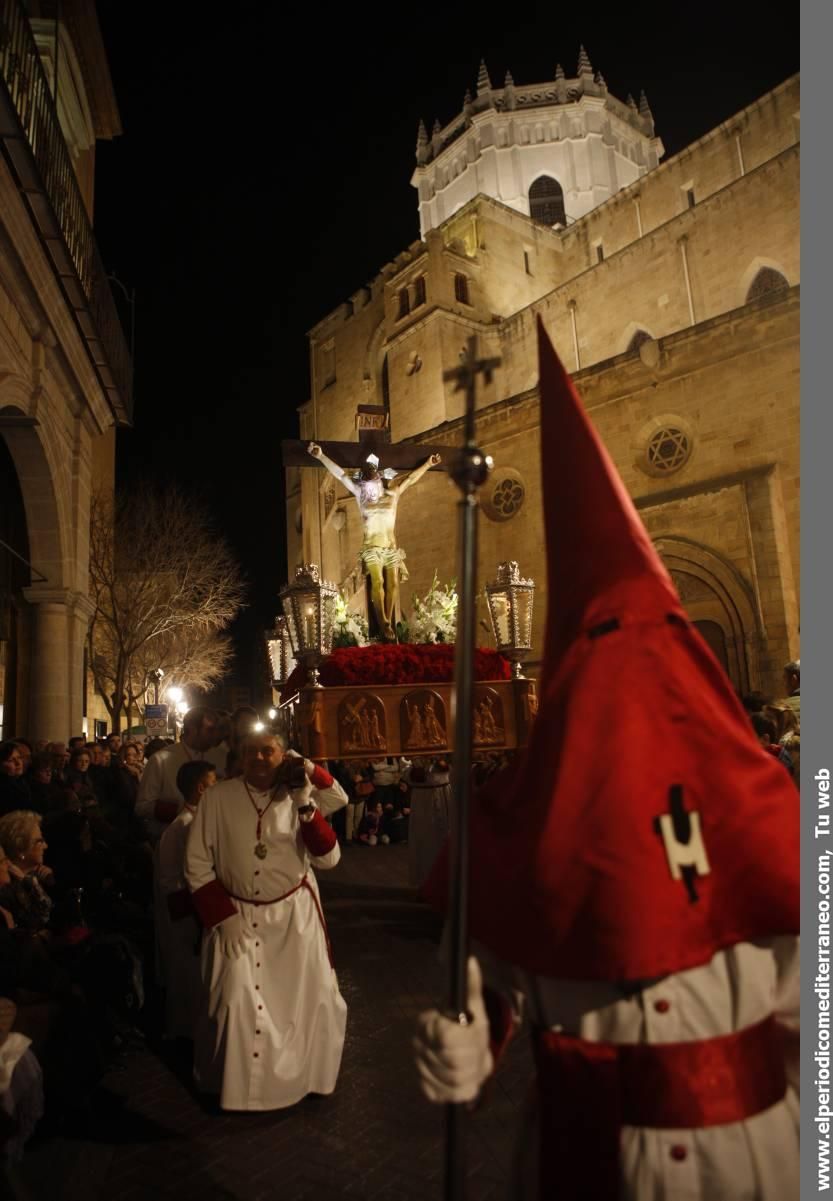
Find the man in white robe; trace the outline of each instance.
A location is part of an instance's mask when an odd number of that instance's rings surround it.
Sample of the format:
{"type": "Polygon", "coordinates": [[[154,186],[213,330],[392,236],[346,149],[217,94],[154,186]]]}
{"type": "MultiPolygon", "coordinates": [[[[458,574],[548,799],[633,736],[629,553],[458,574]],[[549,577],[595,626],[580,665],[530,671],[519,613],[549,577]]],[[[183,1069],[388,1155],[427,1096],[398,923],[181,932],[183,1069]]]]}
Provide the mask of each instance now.
{"type": "Polygon", "coordinates": [[[341,1062],[347,1007],[339,992],[314,870],[335,867],[341,855],[335,834],[323,816],[347,804],[344,790],[323,768],[292,755],[293,778],[286,775],[285,752],[274,734],[251,734],[244,744],[244,777],[223,782],[205,794],[189,832],[184,873],[203,927],[202,975],[208,1005],[197,1026],[194,1077],[203,1092],[218,1093],[223,1110],[269,1110],[292,1106],[310,1093],[332,1094],[341,1062]]]}
{"type": "Polygon", "coordinates": [[[174,745],[158,751],[147,761],[139,787],[135,809],[136,816],[143,819],[151,842],[155,845],[164,830],[182,809],[185,801],[176,783],[178,770],[186,762],[205,759],[213,763],[218,779],[223,779],[225,763],[225,751],[217,746],[218,720],[215,710],[203,707],[195,707],[184,714],[182,739],[174,745]]]}

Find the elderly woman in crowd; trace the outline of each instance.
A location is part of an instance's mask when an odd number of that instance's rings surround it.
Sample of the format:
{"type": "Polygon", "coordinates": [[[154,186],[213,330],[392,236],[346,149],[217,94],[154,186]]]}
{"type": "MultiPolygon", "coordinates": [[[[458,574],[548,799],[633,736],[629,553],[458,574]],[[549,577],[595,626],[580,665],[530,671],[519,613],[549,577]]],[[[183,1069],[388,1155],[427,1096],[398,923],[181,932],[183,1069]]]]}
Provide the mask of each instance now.
{"type": "Polygon", "coordinates": [[[29,810],[16,810],[0,818],[0,846],[9,860],[9,883],[0,889],[0,906],[11,913],[16,927],[35,933],[46,932],[53,904],[46,890],[54,884],[54,877],[51,869],[44,865],[43,858],[47,843],[42,834],[39,814],[29,810]]]}
{"type": "Polygon", "coordinates": [[[17,743],[13,741],[5,741],[0,744],[0,816],[29,805],[30,799],[28,783],[24,776],[24,758],[17,743]]]}

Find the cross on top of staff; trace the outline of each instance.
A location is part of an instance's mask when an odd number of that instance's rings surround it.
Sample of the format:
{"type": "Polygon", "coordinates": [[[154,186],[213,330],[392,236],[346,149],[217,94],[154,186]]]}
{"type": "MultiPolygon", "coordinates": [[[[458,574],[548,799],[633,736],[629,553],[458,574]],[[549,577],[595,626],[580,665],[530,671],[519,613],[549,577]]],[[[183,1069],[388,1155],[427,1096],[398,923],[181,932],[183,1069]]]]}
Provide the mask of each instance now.
{"type": "Polygon", "coordinates": [[[473,434],[476,377],[482,373],[485,383],[491,382],[494,368],[502,362],[501,357],[477,358],[477,337],[473,335],[468,338],[466,348],[461,354],[461,366],[444,371],[442,379],[455,382],[454,392],[464,390],[466,394],[466,421],[467,441],[471,441],[473,434]]]}

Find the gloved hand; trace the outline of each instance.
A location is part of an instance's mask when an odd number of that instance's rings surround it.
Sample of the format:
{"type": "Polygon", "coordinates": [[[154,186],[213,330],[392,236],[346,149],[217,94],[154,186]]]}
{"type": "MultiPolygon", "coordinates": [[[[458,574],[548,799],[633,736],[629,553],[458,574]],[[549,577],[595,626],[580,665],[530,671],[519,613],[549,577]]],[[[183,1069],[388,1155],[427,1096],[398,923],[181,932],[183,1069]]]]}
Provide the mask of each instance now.
{"type": "Polygon", "coordinates": [[[288,749],[284,754],[284,760],[291,759],[303,761],[305,771],[308,777],[312,777],[316,765],[310,760],[301,756],[298,752],[292,749],[288,749]]]}
{"type": "Polygon", "coordinates": [[[297,811],[311,805],[312,801],[312,784],[308,776],[305,779],[303,786],[290,789],[289,791],[292,802],[297,811]]]}
{"type": "Polygon", "coordinates": [[[222,921],[217,927],[219,934],[218,940],[220,949],[226,956],[233,960],[237,960],[244,952],[248,941],[251,935],[243,915],[238,911],[222,921]]]}
{"type": "Polygon", "coordinates": [[[489,1025],[483,998],[481,973],[478,961],[470,956],[467,973],[468,1011],[473,1020],[465,1027],[446,1018],[436,1009],[424,1012],[419,1016],[413,1045],[422,1091],[429,1100],[436,1103],[458,1103],[474,1100],[493,1069],[493,1059],[489,1045],[489,1025]]]}

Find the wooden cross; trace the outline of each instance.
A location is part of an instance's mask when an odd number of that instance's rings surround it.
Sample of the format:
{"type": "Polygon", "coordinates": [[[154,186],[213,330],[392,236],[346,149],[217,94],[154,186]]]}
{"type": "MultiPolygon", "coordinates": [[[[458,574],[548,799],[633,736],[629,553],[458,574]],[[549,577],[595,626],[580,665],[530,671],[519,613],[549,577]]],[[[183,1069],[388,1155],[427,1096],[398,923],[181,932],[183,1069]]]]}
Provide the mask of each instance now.
{"type": "Polygon", "coordinates": [[[281,441],[283,464],[287,466],[324,469],[322,464],[306,451],[311,440],[317,441],[326,455],[349,473],[364,466],[370,454],[378,455],[380,471],[390,467],[398,472],[414,470],[434,453],[441,454],[442,462],[429,470],[445,471],[451,458],[459,452],[459,447],[405,443],[394,444],[387,441],[385,429],[360,429],[357,442],[320,441],[316,439],[298,440],[285,440],[281,441]]]}
{"type": "Polygon", "coordinates": [[[466,445],[472,445],[474,440],[474,422],[476,379],[479,374],[483,374],[485,383],[491,382],[494,370],[502,361],[500,357],[477,359],[477,337],[473,334],[467,341],[466,349],[461,355],[461,367],[444,371],[443,380],[456,382],[455,391],[466,391],[466,418],[465,423],[466,445]]]}

